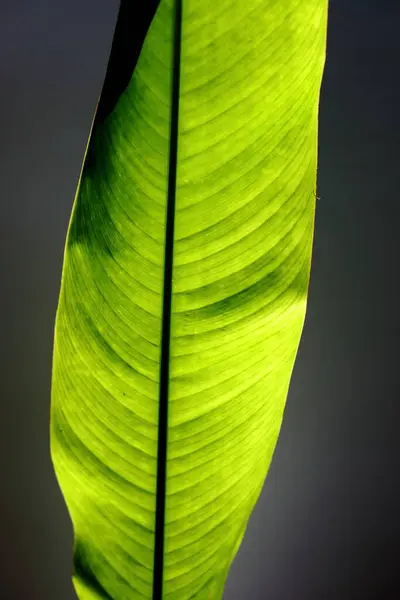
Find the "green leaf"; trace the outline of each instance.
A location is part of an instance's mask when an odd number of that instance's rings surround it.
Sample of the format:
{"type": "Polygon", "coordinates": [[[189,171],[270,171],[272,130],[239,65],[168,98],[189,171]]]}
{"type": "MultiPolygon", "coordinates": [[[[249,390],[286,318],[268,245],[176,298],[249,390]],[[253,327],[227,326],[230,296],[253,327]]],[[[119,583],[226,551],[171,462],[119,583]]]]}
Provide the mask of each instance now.
{"type": "Polygon", "coordinates": [[[327,0],[161,0],[153,19],[150,9],[143,19],[143,32],[150,25],[137,63],[125,42],[136,39],[137,53],[143,40],[129,35],[135,10],[121,11],[99,109],[90,138],[68,232],[56,324],[52,384],[51,441],[53,462],[75,528],[74,584],[80,600],[221,600],[228,572],[265,479],[275,447],[305,315],[314,225],[319,95],[325,57],[327,0]]]}

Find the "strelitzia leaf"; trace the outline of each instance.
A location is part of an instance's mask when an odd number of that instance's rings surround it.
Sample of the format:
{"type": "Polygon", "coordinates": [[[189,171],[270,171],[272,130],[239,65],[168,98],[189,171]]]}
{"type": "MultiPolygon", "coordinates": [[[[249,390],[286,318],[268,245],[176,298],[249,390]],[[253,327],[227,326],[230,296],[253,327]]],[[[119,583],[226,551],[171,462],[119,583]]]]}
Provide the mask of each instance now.
{"type": "Polygon", "coordinates": [[[55,334],[52,391],[51,440],[53,462],[75,528],[74,584],[80,600],[221,600],[227,574],[265,480],[280,429],[287,392],[304,321],[311,260],[315,206],[318,106],[326,43],[327,0],[164,0],[148,3],[145,14],[132,0],[122,2],[106,79],[84,161],[67,238],[55,334]]]}

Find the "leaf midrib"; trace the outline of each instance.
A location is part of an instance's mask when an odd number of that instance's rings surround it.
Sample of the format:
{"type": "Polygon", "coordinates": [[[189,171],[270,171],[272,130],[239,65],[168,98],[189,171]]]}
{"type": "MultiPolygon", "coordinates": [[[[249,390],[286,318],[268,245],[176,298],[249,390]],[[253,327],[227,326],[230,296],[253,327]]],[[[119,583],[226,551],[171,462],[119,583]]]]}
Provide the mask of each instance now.
{"type": "Polygon", "coordinates": [[[177,161],[180,77],[182,15],[182,0],[175,0],[174,13],[172,91],[168,181],[166,219],[164,270],[163,303],[161,342],[158,430],[157,471],[155,534],[153,580],[153,600],[162,600],[163,588],[164,553],[164,538],[166,491],[167,432],[168,424],[168,406],[171,314],[174,231],[177,161]]]}

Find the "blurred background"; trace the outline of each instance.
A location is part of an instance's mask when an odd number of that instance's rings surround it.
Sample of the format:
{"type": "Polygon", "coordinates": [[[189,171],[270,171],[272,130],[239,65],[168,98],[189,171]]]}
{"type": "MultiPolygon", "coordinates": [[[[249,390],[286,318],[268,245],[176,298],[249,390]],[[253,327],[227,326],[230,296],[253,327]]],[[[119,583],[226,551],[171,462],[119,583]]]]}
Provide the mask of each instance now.
{"type": "MultiPolygon", "coordinates": [[[[400,101],[400,0],[330,0],[327,61],[321,97],[317,217],[314,255],[307,319],[291,385],[282,432],[267,481],[229,575],[224,600],[395,600],[400,598],[400,543],[398,474],[400,465],[398,365],[399,311],[398,270],[400,101]]],[[[90,125],[105,74],[118,7],[118,0],[2,0],[0,7],[0,171],[1,216],[0,228],[1,334],[0,458],[2,471],[0,501],[0,600],[77,600],[71,584],[72,527],[50,461],[48,431],[52,342],[65,236],[90,125]]]]}

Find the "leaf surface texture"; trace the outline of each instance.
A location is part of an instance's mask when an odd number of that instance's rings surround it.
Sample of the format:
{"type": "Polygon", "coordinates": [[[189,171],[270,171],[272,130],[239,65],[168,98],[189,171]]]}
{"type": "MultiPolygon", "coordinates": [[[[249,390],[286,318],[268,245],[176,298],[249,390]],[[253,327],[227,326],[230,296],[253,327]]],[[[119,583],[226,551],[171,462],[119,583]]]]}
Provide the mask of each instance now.
{"type": "Polygon", "coordinates": [[[177,8],[174,0],[161,0],[150,26],[130,81],[108,116],[93,126],[68,231],[56,324],[53,365],[51,439],[53,462],[75,528],[74,584],[80,600],[221,600],[228,572],[265,479],[276,444],[305,315],[314,226],[319,93],[325,57],[327,0],[182,0],[178,54],[174,53],[177,8]],[[165,459],[165,496],[160,498],[160,462],[165,459]],[[168,241],[167,215],[173,201],[173,238],[168,241]],[[174,114],[178,114],[176,145],[172,144],[174,114]],[[173,80],[179,58],[179,98],[173,80]],[[155,523],[160,506],[165,506],[161,527],[155,523]],[[164,270],[169,251],[173,272],[164,270]],[[162,541],[162,561],[154,559],[162,541]],[[168,382],[160,366],[164,355],[168,382]],[[165,309],[170,288],[170,312],[165,309]],[[167,446],[159,443],[161,429],[167,446]],[[171,199],[171,167],[174,177],[171,199]]]}

